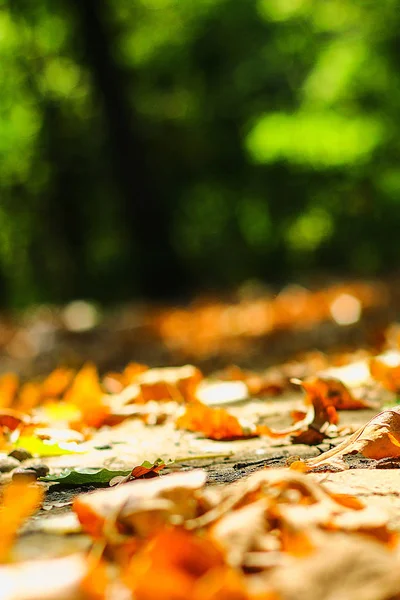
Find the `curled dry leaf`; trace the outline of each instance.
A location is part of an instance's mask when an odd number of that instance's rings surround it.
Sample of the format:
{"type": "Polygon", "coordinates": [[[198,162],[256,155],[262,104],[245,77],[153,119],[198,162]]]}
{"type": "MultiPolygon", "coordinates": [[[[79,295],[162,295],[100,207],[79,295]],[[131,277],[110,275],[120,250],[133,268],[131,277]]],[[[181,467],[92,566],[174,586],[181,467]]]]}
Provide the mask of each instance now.
{"type": "Polygon", "coordinates": [[[368,402],[355,398],[348,388],[339,379],[331,378],[312,377],[298,383],[300,383],[306,393],[306,398],[305,400],[307,404],[314,404],[316,397],[326,406],[332,406],[337,410],[356,410],[360,409],[371,408],[371,406],[368,402]]]}
{"type": "MultiPolygon", "coordinates": [[[[219,501],[212,509],[186,523],[186,527],[196,529],[210,526],[213,537],[227,549],[237,565],[237,552],[233,549],[236,542],[242,554],[245,548],[260,549],[263,545],[271,549],[271,540],[262,540],[263,534],[270,533],[274,530],[290,532],[307,531],[316,528],[329,531],[334,530],[365,532],[381,541],[391,542],[394,536],[386,529],[387,515],[376,508],[369,508],[357,499],[350,496],[331,493],[320,484],[300,473],[275,469],[257,472],[247,479],[228,486],[222,491],[219,501]],[[243,507],[250,508],[246,512],[243,507]],[[234,515],[238,517],[235,522],[234,515]]],[[[273,540],[282,542],[282,537],[277,536],[275,531],[273,540]]]]}
{"type": "Polygon", "coordinates": [[[342,460],[345,455],[360,453],[369,458],[378,460],[384,458],[395,458],[400,457],[400,407],[386,409],[374,417],[365,425],[359,429],[346,440],[339,445],[315,458],[310,459],[306,461],[307,468],[311,470],[317,467],[332,467],[336,469],[345,469],[349,467],[342,460]]]}
{"type": "Polygon", "coordinates": [[[106,490],[98,491],[77,497],[74,502],[74,509],[84,529],[93,536],[98,537],[104,535],[106,525],[115,526],[120,529],[128,528],[136,534],[143,537],[155,532],[162,524],[173,522],[182,522],[187,519],[196,517],[199,506],[198,492],[203,488],[206,480],[206,472],[199,470],[195,470],[190,472],[178,473],[155,479],[135,481],[106,490]]]}
{"type": "Polygon", "coordinates": [[[253,437],[258,435],[255,428],[253,430],[243,426],[237,418],[224,409],[209,407],[199,402],[187,405],[185,413],[176,420],[176,428],[202,433],[205,437],[216,440],[232,440],[253,437]]]}
{"type": "MultiPolygon", "coordinates": [[[[321,443],[324,438],[328,436],[328,427],[338,424],[338,416],[334,405],[331,401],[328,394],[320,393],[318,385],[311,384],[312,393],[306,388],[307,393],[306,402],[309,406],[306,413],[295,411],[292,416],[296,422],[293,426],[282,430],[275,430],[261,424],[256,431],[261,435],[265,435],[276,438],[291,436],[292,442],[313,445],[321,443]]],[[[322,389],[324,392],[329,389],[329,385],[323,382],[322,389]]],[[[303,382],[298,382],[305,386],[303,382]]]]}
{"type": "Polygon", "coordinates": [[[152,463],[148,461],[144,461],[141,465],[134,467],[131,472],[123,476],[117,476],[110,480],[110,486],[118,485],[124,483],[138,479],[148,479],[159,476],[159,471],[165,468],[166,466],[165,462],[159,458],[152,463]]]}

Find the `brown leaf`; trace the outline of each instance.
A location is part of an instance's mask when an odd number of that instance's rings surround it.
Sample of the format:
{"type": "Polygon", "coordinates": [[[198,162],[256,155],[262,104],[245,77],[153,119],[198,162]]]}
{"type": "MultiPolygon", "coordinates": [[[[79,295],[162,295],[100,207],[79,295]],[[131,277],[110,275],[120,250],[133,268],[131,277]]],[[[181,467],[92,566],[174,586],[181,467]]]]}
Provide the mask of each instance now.
{"type": "Polygon", "coordinates": [[[340,380],[333,378],[312,377],[299,383],[306,392],[306,398],[305,400],[307,404],[315,404],[317,398],[322,403],[326,406],[332,406],[337,410],[356,410],[360,409],[371,408],[370,404],[360,399],[356,399],[347,387],[340,380]]]}
{"type": "Polygon", "coordinates": [[[315,393],[308,395],[307,402],[310,405],[302,420],[298,420],[301,415],[298,411],[293,415],[296,422],[293,426],[282,430],[275,430],[263,425],[257,426],[257,432],[261,435],[266,435],[275,438],[279,438],[291,436],[293,443],[299,443],[311,445],[319,444],[327,435],[327,430],[330,425],[336,425],[338,421],[338,417],[335,407],[327,401],[323,395],[315,393]]]}
{"type": "Polygon", "coordinates": [[[307,466],[311,469],[322,466],[327,467],[332,466],[336,468],[340,467],[344,469],[348,468],[342,460],[344,456],[351,454],[360,453],[369,458],[378,460],[383,458],[394,457],[400,457],[400,407],[385,410],[374,417],[365,425],[359,429],[351,436],[341,444],[317,457],[306,461],[307,466]]]}

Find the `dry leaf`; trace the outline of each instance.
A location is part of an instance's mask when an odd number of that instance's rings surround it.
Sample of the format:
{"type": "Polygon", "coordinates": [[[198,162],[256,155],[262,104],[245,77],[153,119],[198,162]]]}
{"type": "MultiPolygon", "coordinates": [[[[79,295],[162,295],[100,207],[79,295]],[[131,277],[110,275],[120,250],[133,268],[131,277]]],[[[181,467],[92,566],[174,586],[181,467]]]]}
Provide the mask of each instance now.
{"type": "Polygon", "coordinates": [[[178,402],[188,402],[195,399],[195,392],[198,384],[203,378],[201,371],[192,365],[185,365],[187,366],[172,368],[160,368],[147,370],[136,378],[135,382],[140,388],[140,399],[145,402],[153,400],[174,400],[178,402]]]}
{"type": "Polygon", "coordinates": [[[80,422],[87,426],[97,428],[101,426],[105,421],[110,412],[110,408],[104,400],[104,393],[101,387],[96,367],[92,364],[88,363],[78,372],[69,389],[64,397],[65,403],[71,403],[78,407],[81,412],[81,417],[80,422]]]}
{"type": "Polygon", "coordinates": [[[43,499],[44,493],[43,488],[36,484],[27,483],[18,481],[14,481],[4,488],[2,502],[0,509],[0,562],[4,562],[7,559],[18,531],[20,527],[28,517],[38,509],[43,499]]]}
{"type": "Polygon", "coordinates": [[[193,597],[195,582],[215,567],[223,567],[224,561],[221,551],[207,538],[191,534],[179,528],[162,530],[133,558],[125,571],[123,578],[124,582],[138,600],[186,600],[193,597]]]}
{"type": "Polygon", "coordinates": [[[8,373],[0,376],[0,408],[8,408],[12,406],[18,390],[19,386],[19,380],[17,375],[13,373],[8,373]]]}
{"type": "Polygon", "coordinates": [[[338,410],[356,410],[360,409],[371,408],[370,404],[360,399],[356,399],[347,387],[339,379],[331,378],[312,377],[300,382],[300,384],[306,392],[306,404],[314,404],[317,397],[326,406],[332,406],[338,410]]]}
{"type": "Polygon", "coordinates": [[[400,457],[400,407],[385,410],[374,417],[365,425],[359,429],[346,440],[339,445],[315,458],[307,460],[306,464],[309,470],[319,467],[329,467],[345,469],[349,467],[342,460],[345,455],[360,453],[369,458],[378,460],[384,458],[393,458],[400,457]]]}
{"type": "Polygon", "coordinates": [[[75,499],[73,507],[84,529],[93,536],[98,537],[103,535],[106,523],[116,524],[123,528],[127,527],[136,534],[143,537],[155,532],[162,525],[171,521],[177,522],[196,517],[199,503],[197,494],[204,486],[206,479],[206,472],[199,470],[177,473],[154,479],[133,481],[124,485],[79,496],[75,499]]]}
{"type": "Polygon", "coordinates": [[[316,394],[309,396],[308,401],[310,405],[302,420],[301,418],[302,414],[296,411],[293,415],[295,422],[294,426],[281,430],[274,430],[265,425],[261,425],[257,427],[257,432],[261,435],[266,435],[275,438],[281,438],[291,436],[292,442],[295,443],[313,445],[321,443],[328,435],[328,428],[332,425],[336,425],[338,421],[337,413],[334,406],[326,402],[323,396],[316,394]]]}
{"type": "Polygon", "coordinates": [[[275,593],[279,600],[347,600],[359,598],[365,600],[393,600],[399,597],[400,589],[400,577],[397,560],[394,555],[375,542],[364,539],[359,536],[350,537],[338,534],[331,534],[324,537],[315,552],[301,560],[297,560],[264,575],[256,577],[252,580],[253,587],[259,594],[258,598],[263,598],[262,592],[275,593]]]}
{"type": "Polygon", "coordinates": [[[47,377],[42,383],[41,388],[41,393],[43,398],[48,398],[52,399],[60,397],[67,389],[71,383],[75,375],[75,371],[71,369],[60,367],[51,372],[47,377]]]}
{"type": "Polygon", "coordinates": [[[252,437],[257,435],[255,429],[252,431],[245,427],[243,427],[237,418],[224,409],[220,408],[211,408],[199,402],[187,405],[184,414],[177,419],[176,426],[179,429],[185,429],[190,431],[202,433],[205,437],[216,440],[231,440],[252,437]]]}

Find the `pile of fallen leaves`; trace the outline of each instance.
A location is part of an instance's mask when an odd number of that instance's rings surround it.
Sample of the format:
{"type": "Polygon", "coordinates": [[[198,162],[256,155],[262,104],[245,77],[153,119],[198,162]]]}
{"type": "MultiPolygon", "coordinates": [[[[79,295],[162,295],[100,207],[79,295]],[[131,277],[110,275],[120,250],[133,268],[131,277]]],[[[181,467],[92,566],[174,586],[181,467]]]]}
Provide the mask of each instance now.
{"type": "MultiPolygon", "coordinates": [[[[85,598],[186,600],[190,598],[204,600],[318,599],[332,597],[395,598],[400,594],[400,548],[397,535],[387,527],[385,514],[366,506],[354,497],[330,492],[307,476],[293,471],[272,469],[259,472],[246,479],[222,488],[206,489],[206,472],[201,470],[179,473],[151,480],[130,482],[116,487],[77,496],[73,508],[81,528],[93,538],[90,552],[43,561],[0,565],[1,597],[8,600],[42,598],[85,598]]],[[[16,528],[39,504],[43,494],[37,484],[11,483],[4,492],[0,521],[3,533],[0,560],[8,561],[12,558],[11,547],[16,528]]]]}
{"type": "Polygon", "coordinates": [[[358,454],[373,461],[397,460],[400,456],[400,407],[395,403],[400,387],[400,353],[394,348],[378,355],[362,353],[331,358],[315,353],[256,374],[233,365],[207,378],[195,365],[156,369],[132,362],[121,372],[109,372],[100,377],[95,365],[89,362],[78,371],[60,366],[44,379],[22,381],[13,373],[0,377],[0,469],[1,499],[0,514],[0,600],[15,600],[51,598],[166,600],[291,600],[358,597],[387,600],[400,597],[400,548],[397,533],[389,528],[387,515],[350,495],[335,493],[313,478],[313,472],[348,470],[347,456],[358,454]],[[198,469],[163,475],[165,467],[179,468],[179,462],[160,459],[118,470],[103,466],[48,471],[47,457],[84,454],[99,432],[113,430],[128,420],[139,420],[155,437],[159,426],[220,442],[261,438],[267,447],[282,440],[293,445],[293,456],[282,469],[265,469],[229,486],[206,487],[207,472],[198,469]],[[89,551],[47,560],[17,561],[13,550],[21,525],[41,507],[52,484],[71,486],[94,485],[108,488],[76,496],[73,502],[74,531],[82,531],[92,540],[89,551]],[[303,395],[302,408],[291,412],[292,425],[277,430],[265,419],[242,420],[229,407],[255,398],[267,403],[288,392],[303,395]],[[376,412],[366,424],[355,430],[340,423],[340,411],[367,410],[376,412]],[[332,444],[329,450],[306,460],[296,459],[295,444],[314,446],[332,444]],[[382,410],[382,398],[389,398],[392,404],[382,410]]]}

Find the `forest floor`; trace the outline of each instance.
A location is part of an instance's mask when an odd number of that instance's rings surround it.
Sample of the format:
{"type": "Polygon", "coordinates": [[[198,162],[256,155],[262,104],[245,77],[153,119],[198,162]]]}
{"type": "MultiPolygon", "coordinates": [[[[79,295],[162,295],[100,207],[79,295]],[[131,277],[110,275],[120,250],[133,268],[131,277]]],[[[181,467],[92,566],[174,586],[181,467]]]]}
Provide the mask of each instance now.
{"type": "MultiPolygon", "coordinates": [[[[65,484],[61,475],[70,472],[91,473],[104,468],[112,472],[129,472],[143,463],[156,465],[159,458],[165,465],[159,475],[205,470],[207,488],[223,496],[226,485],[249,481],[254,473],[280,469],[285,478],[293,462],[301,467],[298,476],[322,485],[332,499],[352,498],[347,509],[364,506],[377,511],[379,526],[352,523],[351,534],[373,530],[373,536],[396,550],[393,565],[400,565],[400,552],[393,536],[400,532],[400,451],[400,426],[391,422],[375,425],[374,417],[382,412],[397,416],[397,393],[400,388],[400,354],[398,350],[397,287],[379,283],[356,282],[330,286],[312,292],[293,286],[277,296],[262,295],[233,301],[205,301],[181,308],[147,309],[129,308],[85,330],[69,329],[62,323],[61,312],[45,310],[20,322],[3,321],[4,337],[0,387],[0,424],[4,460],[9,452],[28,445],[32,456],[0,474],[0,484],[5,490],[22,470],[32,475],[31,467],[44,466],[54,482],[42,478],[37,485],[45,492],[38,509],[22,523],[10,554],[12,566],[24,565],[26,561],[91,555],[93,548],[93,532],[72,503],[83,494],[109,488],[108,481],[65,484]],[[311,462],[348,440],[372,419],[373,434],[361,435],[362,444],[354,451],[340,454],[341,464],[327,461],[314,469],[311,462]],[[204,422],[186,417],[186,427],[178,424],[199,399],[203,389],[204,422]],[[49,392],[49,372],[63,364],[51,384],[57,388],[63,376],[71,379],[53,397],[49,392]],[[64,452],[59,430],[65,429],[67,443],[78,441],[77,451],[64,452]],[[33,439],[56,444],[57,456],[34,444],[33,439]],[[70,410],[81,411],[78,425],[65,424],[70,410]],[[178,368],[189,361],[193,365],[194,381],[178,368]],[[95,425],[92,416],[106,405],[108,411],[95,425]],[[10,393],[10,368],[20,378],[10,393]],[[153,368],[177,365],[171,376],[153,368]],[[334,380],[344,386],[339,393],[325,383],[334,380]],[[62,416],[49,418],[56,402],[61,408],[62,416]],[[343,402],[345,397],[360,403],[356,410],[343,402]],[[129,386],[135,387],[127,401],[121,399],[129,386]],[[303,424],[298,444],[296,423],[303,424]],[[377,356],[378,374],[370,366],[377,356]],[[190,379],[190,390],[180,384],[190,379]],[[89,362],[77,376],[74,371],[89,362]],[[241,368],[228,369],[233,362],[241,368]],[[151,379],[141,379],[143,372],[151,379]]],[[[199,595],[197,600],[270,599],[297,600],[304,596],[276,582],[269,566],[267,587],[258,595],[241,587],[241,595],[199,595]]],[[[43,598],[129,598],[125,591],[95,596],[93,581],[89,590],[63,597],[64,590],[43,591],[43,598]]],[[[322,593],[317,573],[305,598],[337,598],[328,586],[322,593]]],[[[0,599],[23,600],[42,596],[21,590],[14,584],[0,599]]],[[[390,587],[368,598],[400,598],[400,580],[390,587]]],[[[347,525],[333,525],[334,519],[317,527],[350,533],[347,525]]],[[[341,592],[343,598],[352,598],[359,574],[341,592]]],[[[140,600],[154,597],[131,588],[140,600]]],[[[253,552],[248,551],[240,567],[247,574],[246,561],[253,552]]],[[[290,552],[282,541],[280,555],[290,552]]],[[[304,524],[305,533],[317,526],[304,524]]],[[[181,599],[173,594],[164,600],[181,599]]],[[[381,572],[374,585],[386,575],[381,572]]]]}

